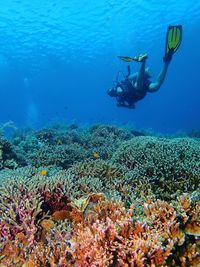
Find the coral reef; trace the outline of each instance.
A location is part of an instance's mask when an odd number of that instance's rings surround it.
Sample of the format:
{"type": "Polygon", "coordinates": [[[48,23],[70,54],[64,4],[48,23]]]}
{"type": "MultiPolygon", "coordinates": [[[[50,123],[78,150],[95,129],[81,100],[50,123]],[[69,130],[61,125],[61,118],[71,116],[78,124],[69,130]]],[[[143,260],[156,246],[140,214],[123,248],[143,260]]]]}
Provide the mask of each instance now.
{"type": "Polygon", "coordinates": [[[48,166],[51,165],[55,165],[64,169],[67,169],[75,163],[85,159],[88,155],[86,150],[79,145],[77,144],[73,144],[73,143],[69,145],[55,146],[49,145],[43,147],[37,151],[32,159],[32,164],[37,167],[44,165],[48,166]]]}
{"type": "Polygon", "coordinates": [[[193,129],[188,135],[189,137],[196,138],[200,138],[200,129],[193,129]]]}
{"type": "Polygon", "coordinates": [[[8,168],[9,169],[14,169],[18,167],[25,166],[26,164],[26,159],[21,155],[15,152],[14,148],[10,142],[1,136],[0,137],[0,169],[8,168]]]}
{"type": "Polygon", "coordinates": [[[148,136],[133,129],[126,129],[108,125],[95,125],[89,128],[81,128],[76,125],[57,125],[36,131],[29,129],[23,131],[15,130],[13,138],[9,141],[1,135],[0,143],[0,267],[10,266],[23,267],[122,267],[130,266],[143,267],[191,266],[198,267],[200,263],[200,185],[200,141],[196,138],[168,138],[148,136]]]}
{"type": "Polygon", "coordinates": [[[46,128],[35,132],[30,130],[25,132],[21,131],[15,132],[12,142],[19,154],[24,154],[29,164],[36,166],[46,165],[46,166],[55,164],[56,166],[60,166],[66,169],[73,164],[82,160],[89,159],[96,159],[93,153],[96,153],[100,159],[109,159],[116,149],[124,140],[129,140],[135,136],[129,130],[106,125],[96,125],[88,129],[75,127],[74,125],[65,126],[61,125],[56,125],[56,127],[46,128]]]}
{"type": "Polygon", "coordinates": [[[172,204],[160,200],[148,199],[143,205],[143,219],[136,220],[134,204],[127,210],[121,202],[116,202],[106,199],[103,194],[90,194],[83,198],[72,199],[70,195],[66,195],[64,184],[44,180],[38,174],[33,178],[17,180],[12,178],[3,180],[1,184],[0,221],[0,260],[1,266],[75,266],[103,266],[139,266],[193,266],[199,259],[199,250],[198,237],[200,233],[200,202],[195,198],[191,198],[185,194],[172,204]]]}
{"type": "MultiPolygon", "coordinates": [[[[145,221],[134,221],[134,209],[133,207],[126,211],[122,204],[109,202],[110,201],[101,202],[95,206],[92,214],[88,218],[87,226],[80,226],[76,229],[75,234],[72,238],[74,246],[73,257],[78,266],[168,266],[192,266],[192,263],[199,259],[199,253],[198,242],[185,233],[184,229],[187,223],[183,224],[183,218],[181,213],[177,217],[177,212],[174,207],[166,202],[160,201],[152,202],[150,199],[149,202],[144,204],[145,221]],[[193,253],[185,253],[193,245],[193,253]],[[181,254],[184,250],[185,256],[181,254]]],[[[195,206],[194,210],[189,211],[195,214],[199,213],[199,206],[195,206]]],[[[186,220],[195,221],[196,217],[192,218],[188,216],[186,220]]]]}
{"type": "Polygon", "coordinates": [[[100,159],[96,160],[88,161],[78,163],[73,165],[68,171],[69,175],[73,175],[78,178],[85,177],[90,177],[99,178],[103,180],[109,181],[115,178],[119,178],[122,177],[123,171],[122,173],[122,168],[116,164],[109,163],[106,161],[100,159]]]}
{"type": "Polygon", "coordinates": [[[179,138],[171,139],[151,137],[136,137],[122,144],[115,153],[112,158],[112,162],[122,165],[126,170],[126,178],[133,186],[137,186],[139,180],[146,180],[147,184],[158,197],[164,199],[169,199],[174,198],[176,194],[195,191],[199,187],[200,173],[200,143],[195,140],[187,138],[179,138]]]}

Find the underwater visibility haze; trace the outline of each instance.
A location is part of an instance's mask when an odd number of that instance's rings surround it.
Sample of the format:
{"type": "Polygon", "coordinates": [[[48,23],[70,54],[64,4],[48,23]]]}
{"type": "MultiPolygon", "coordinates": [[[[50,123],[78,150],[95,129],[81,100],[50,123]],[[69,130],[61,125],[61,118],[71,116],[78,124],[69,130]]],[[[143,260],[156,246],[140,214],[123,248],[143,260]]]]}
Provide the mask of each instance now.
{"type": "Polygon", "coordinates": [[[179,267],[200,267],[200,87],[199,83],[200,41],[200,1],[192,0],[120,0],[47,0],[5,0],[1,2],[0,15],[0,267],[179,267]]]}
{"type": "MultiPolygon", "coordinates": [[[[39,127],[55,118],[69,122],[74,121],[88,124],[99,122],[131,124],[143,128],[150,128],[156,131],[173,133],[179,131],[186,131],[199,127],[199,116],[200,112],[199,99],[199,77],[198,73],[200,56],[199,51],[200,40],[199,36],[200,24],[200,4],[196,1],[186,1],[182,0],[172,1],[113,1],[109,0],[95,1],[64,0],[43,2],[37,0],[33,2],[8,0],[1,4],[0,21],[0,45],[1,49],[0,58],[0,122],[11,120],[18,126],[30,126],[39,127]],[[181,46],[170,64],[166,79],[159,92],[147,95],[145,99],[139,102],[135,111],[116,107],[114,99],[110,99],[106,93],[115,79],[119,70],[127,74],[127,64],[120,61],[116,55],[125,55],[134,56],[141,53],[148,53],[147,65],[150,69],[152,80],[155,80],[163,64],[162,59],[164,54],[167,26],[181,24],[183,28],[183,40],[181,46]]],[[[139,67],[138,63],[131,63],[131,72],[138,71],[139,67]]]]}

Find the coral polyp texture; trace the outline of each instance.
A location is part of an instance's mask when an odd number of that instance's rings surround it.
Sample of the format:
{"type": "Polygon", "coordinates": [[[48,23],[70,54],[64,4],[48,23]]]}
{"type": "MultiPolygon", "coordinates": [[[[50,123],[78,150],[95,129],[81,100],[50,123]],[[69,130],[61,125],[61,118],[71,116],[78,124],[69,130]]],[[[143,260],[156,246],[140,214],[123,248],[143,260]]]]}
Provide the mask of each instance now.
{"type": "Polygon", "coordinates": [[[145,179],[149,184],[152,189],[160,198],[171,199],[172,195],[181,192],[191,192],[197,189],[199,185],[200,167],[200,142],[197,140],[186,138],[179,138],[171,139],[151,137],[137,137],[123,143],[114,154],[112,158],[113,163],[122,165],[126,170],[126,175],[128,176],[132,183],[136,180],[141,179],[145,179]]]}
{"type": "Polygon", "coordinates": [[[200,141],[196,138],[166,138],[147,136],[139,131],[103,125],[96,125],[88,129],[78,127],[74,125],[69,126],[57,125],[57,127],[46,128],[37,132],[31,131],[20,132],[16,131],[13,138],[8,141],[2,136],[4,148],[8,146],[11,150],[2,150],[6,155],[2,156],[0,178],[0,267],[10,266],[23,267],[126,267],[131,266],[135,267],[200,266],[200,188],[199,184],[200,176],[200,141]],[[12,167],[8,166],[4,163],[7,156],[19,164],[12,167]],[[24,155],[23,161],[19,161],[20,155],[24,155]]]}

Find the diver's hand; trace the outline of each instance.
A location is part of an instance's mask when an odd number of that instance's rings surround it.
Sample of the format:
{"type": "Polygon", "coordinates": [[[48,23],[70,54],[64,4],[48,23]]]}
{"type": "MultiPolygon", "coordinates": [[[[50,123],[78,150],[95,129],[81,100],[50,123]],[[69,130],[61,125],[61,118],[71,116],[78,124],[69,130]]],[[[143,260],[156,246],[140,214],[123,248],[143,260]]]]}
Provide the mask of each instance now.
{"type": "Polygon", "coordinates": [[[135,104],[126,104],[121,102],[117,102],[117,106],[119,107],[123,107],[131,109],[135,109],[135,104]]]}
{"type": "Polygon", "coordinates": [[[132,105],[127,105],[127,108],[131,109],[135,109],[136,108],[135,104],[130,104],[132,105]]]}
{"type": "Polygon", "coordinates": [[[121,102],[117,102],[117,106],[120,107],[126,107],[126,105],[125,104],[121,102]]]}
{"type": "Polygon", "coordinates": [[[137,56],[136,55],[133,59],[136,61],[141,62],[147,61],[145,60],[149,57],[148,56],[147,54],[141,54],[137,56]]]}

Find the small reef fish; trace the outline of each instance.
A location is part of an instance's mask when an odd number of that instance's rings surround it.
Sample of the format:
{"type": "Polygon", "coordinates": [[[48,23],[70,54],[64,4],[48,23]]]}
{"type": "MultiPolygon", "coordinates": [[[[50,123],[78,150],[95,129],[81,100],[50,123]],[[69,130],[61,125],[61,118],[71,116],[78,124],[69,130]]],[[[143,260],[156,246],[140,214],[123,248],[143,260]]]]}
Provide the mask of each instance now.
{"type": "Polygon", "coordinates": [[[62,145],[62,142],[59,138],[56,142],[57,145],[62,145]]]}
{"type": "Polygon", "coordinates": [[[40,175],[44,176],[45,175],[47,174],[47,170],[44,169],[40,171],[40,175]]]}
{"type": "Polygon", "coordinates": [[[110,158],[111,156],[111,155],[108,151],[107,153],[107,158],[110,158]]]}
{"type": "Polygon", "coordinates": [[[96,152],[95,152],[92,154],[95,159],[97,159],[101,156],[96,152]]]}

